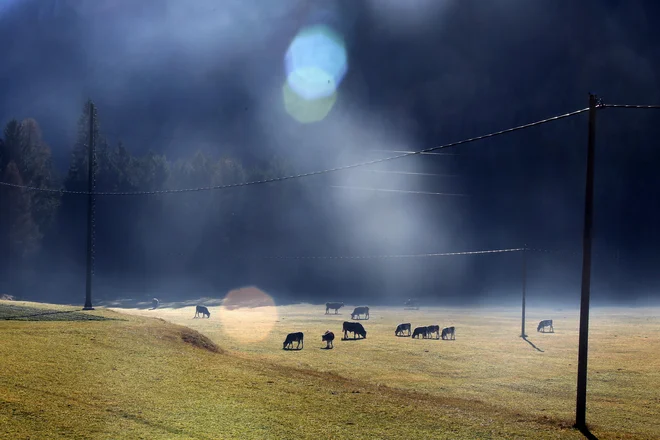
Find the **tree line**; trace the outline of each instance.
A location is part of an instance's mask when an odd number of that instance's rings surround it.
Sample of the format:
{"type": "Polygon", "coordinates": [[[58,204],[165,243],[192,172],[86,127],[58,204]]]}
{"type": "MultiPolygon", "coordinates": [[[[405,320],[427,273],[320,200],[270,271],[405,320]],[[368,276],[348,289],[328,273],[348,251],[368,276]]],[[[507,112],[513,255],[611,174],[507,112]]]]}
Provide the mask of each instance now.
{"type": "MultiPolygon", "coordinates": [[[[212,272],[218,268],[218,259],[225,258],[222,270],[217,270],[216,280],[236,275],[236,270],[248,270],[236,263],[237,258],[252,251],[249,246],[256,240],[267,240],[273,229],[266,230],[264,212],[268,205],[282,207],[296,199],[295,183],[287,185],[287,193],[237,188],[230,191],[203,191],[143,196],[97,196],[95,206],[95,266],[97,274],[111,278],[120,278],[135,286],[151,277],[179,274],[183,276],[212,272]],[[249,190],[249,202],[244,198],[249,190]]],[[[88,200],[85,195],[63,193],[58,190],[88,192],[88,149],[90,137],[90,105],[86,102],[79,119],[77,136],[73,146],[68,170],[61,172],[53,165],[52,153],[35,119],[11,120],[6,123],[0,139],[0,178],[2,182],[30,189],[1,185],[0,191],[0,291],[10,291],[19,297],[28,294],[43,273],[58,273],[64,278],[74,273],[78,280],[85,263],[88,200]]],[[[94,192],[132,192],[205,187],[265,179],[293,172],[291,166],[278,159],[247,167],[237,157],[194,150],[186,157],[174,161],[152,151],[137,157],[121,142],[111,145],[101,130],[99,118],[95,117],[93,128],[95,143],[94,192]]]]}

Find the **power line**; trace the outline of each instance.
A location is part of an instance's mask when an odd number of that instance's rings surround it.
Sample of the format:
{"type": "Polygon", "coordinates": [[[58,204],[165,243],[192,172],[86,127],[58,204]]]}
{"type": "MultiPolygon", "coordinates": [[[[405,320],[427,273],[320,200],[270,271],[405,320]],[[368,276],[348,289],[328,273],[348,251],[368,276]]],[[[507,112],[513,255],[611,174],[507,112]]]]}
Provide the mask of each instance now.
{"type": "Polygon", "coordinates": [[[332,260],[375,259],[413,258],[439,257],[444,256],[478,255],[485,254],[519,252],[524,250],[524,248],[509,248],[507,249],[499,249],[457,252],[434,253],[414,254],[375,255],[349,256],[273,256],[253,257],[251,258],[267,259],[271,260],[276,259],[313,260],[323,259],[324,260],[328,259],[332,260]]]}
{"type": "Polygon", "coordinates": [[[458,175],[452,174],[442,174],[434,173],[414,172],[400,171],[390,170],[382,170],[366,169],[365,172],[381,173],[386,174],[390,174],[413,175],[423,176],[440,177],[458,177],[458,175]]]}
{"type": "MultiPolygon", "coordinates": [[[[409,152],[383,158],[332,168],[305,173],[253,181],[230,184],[193,188],[127,192],[95,192],[94,195],[101,196],[121,196],[166,194],[226,189],[272,183],[341,171],[357,168],[400,159],[411,156],[418,155],[474,142],[510,133],[581,114],[587,112],[589,108],[582,109],[540,120],[530,123],[490,133],[421,150],[409,152]]],[[[89,195],[89,191],[72,191],[61,189],[52,189],[18,185],[0,182],[0,185],[34,191],[48,192],[64,194],[89,195]]]]}
{"type": "MultiPolygon", "coordinates": [[[[369,152],[376,152],[397,153],[402,153],[413,154],[417,153],[415,151],[399,150],[387,150],[373,149],[371,150],[366,150],[369,152]]],[[[428,152],[420,153],[420,154],[425,155],[446,156],[460,156],[460,154],[456,153],[440,153],[428,152]]]]}
{"type": "Polygon", "coordinates": [[[466,194],[452,193],[429,192],[425,191],[403,190],[394,189],[374,188],[353,186],[333,185],[327,185],[328,187],[342,189],[357,190],[364,191],[387,192],[413,194],[432,195],[445,196],[466,197],[466,194]]]}
{"type": "Polygon", "coordinates": [[[598,107],[605,108],[614,108],[635,109],[660,109],[660,105],[639,105],[619,104],[602,104],[598,107]]]}

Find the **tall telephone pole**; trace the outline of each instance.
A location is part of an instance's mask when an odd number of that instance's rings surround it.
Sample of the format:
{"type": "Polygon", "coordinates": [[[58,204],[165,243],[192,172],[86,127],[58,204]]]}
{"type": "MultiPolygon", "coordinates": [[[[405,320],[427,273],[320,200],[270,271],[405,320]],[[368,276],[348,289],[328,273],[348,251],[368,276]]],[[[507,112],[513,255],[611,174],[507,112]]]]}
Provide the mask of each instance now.
{"type": "Polygon", "coordinates": [[[527,246],[526,244],[522,252],[522,322],[521,337],[523,338],[527,337],[525,330],[525,316],[526,310],[525,312],[526,302],[526,289],[527,255],[527,246]]]}
{"type": "Polygon", "coordinates": [[[588,141],[587,156],[586,179],[585,209],[583,237],[583,259],[581,292],[579,338],[576,413],[576,420],[575,427],[579,429],[586,429],[586,402],[587,380],[588,339],[591,268],[592,231],[593,215],[594,179],[596,113],[599,104],[599,100],[596,95],[589,94],[589,103],[588,141]]]}
{"type": "Polygon", "coordinates": [[[92,303],[92,278],[94,227],[94,198],[93,194],[94,188],[95,154],[94,150],[95,146],[94,130],[95,126],[95,105],[89,100],[89,118],[88,163],[88,201],[87,224],[87,244],[86,279],[86,289],[85,304],[83,310],[94,310],[92,303]]]}

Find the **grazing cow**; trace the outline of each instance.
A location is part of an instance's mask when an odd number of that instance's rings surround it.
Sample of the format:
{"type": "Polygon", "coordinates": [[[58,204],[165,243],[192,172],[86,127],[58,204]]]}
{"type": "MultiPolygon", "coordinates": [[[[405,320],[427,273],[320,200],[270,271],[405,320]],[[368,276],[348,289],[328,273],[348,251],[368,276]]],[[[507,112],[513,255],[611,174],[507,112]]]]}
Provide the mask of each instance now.
{"type": "Polygon", "coordinates": [[[297,332],[288,334],[283,344],[283,349],[288,349],[286,348],[293,349],[293,342],[297,342],[296,349],[300,349],[304,348],[304,335],[302,332],[297,332]],[[301,343],[302,345],[303,347],[301,347],[301,343]]]}
{"type": "Polygon", "coordinates": [[[435,332],[436,338],[437,339],[441,338],[440,337],[440,330],[439,325],[430,325],[432,326],[427,326],[427,337],[431,337],[435,332]]]}
{"type": "Polygon", "coordinates": [[[210,318],[210,313],[207,307],[198,305],[196,306],[196,310],[194,318],[196,318],[202,315],[202,319],[205,315],[208,318],[210,318]]]}
{"type": "Polygon", "coordinates": [[[367,333],[362,324],[358,323],[348,322],[344,322],[343,325],[344,339],[348,339],[347,333],[352,331],[355,340],[357,335],[361,336],[362,338],[366,338],[367,333]]]}
{"type": "Polygon", "coordinates": [[[411,336],[411,323],[404,323],[398,325],[395,331],[395,336],[403,336],[404,332],[407,332],[407,336],[411,336]]]}
{"type": "Polygon", "coordinates": [[[152,303],[152,309],[156,309],[159,305],[159,300],[157,298],[153,298],[152,303]]]}
{"type": "Polygon", "coordinates": [[[550,327],[551,332],[554,332],[553,324],[553,320],[542,320],[539,324],[538,323],[537,332],[545,332],[545,327],[550,327]]]}
{"type": "Polygon", "coordinates": [[[337,313],[338,315],[338,310],[345,305],[344,304],[343,302],[329,302],[327,303],[326,304],[326,310],[325,314],[329,314],[329,310],[334,309],[336,315],[337,313]]]}
{"type": "Polygon", "coordinates": [[[326,342],[327,343],[326,348],[328,349],[332,349],[333,347],[333,341],[335,337],[334,333],[328,330],[328,332],[327,330],[323,336],[322,334],[322,341],[326,342]]]}
{"type": "Polygon", "coordinates": [[[442,333],[441,336],[443,340],[447,339],[451,339],[454,340],[455,338],[455,328],[456,327],[452,326],[450,327],[446,327],[442,329],[442,333]]]}
{"type": "Polygon", "coordinates": [[[426,338],[427,336],[427,327],[423,326],[421,327],[416,327],[413,332],[412,337],[413,338],[419,338],[420,334],[423,338],[426,338]]]}
{"type": "Polygon", "coordinates": [[[360,306],[362,307],[356,307],[352,313],[351,314],[351,319],[363,319],[358,317],[361,315],[365,315],[364,319],[368,320],[369,318],[369,307],[365,306],[360,306]]]}

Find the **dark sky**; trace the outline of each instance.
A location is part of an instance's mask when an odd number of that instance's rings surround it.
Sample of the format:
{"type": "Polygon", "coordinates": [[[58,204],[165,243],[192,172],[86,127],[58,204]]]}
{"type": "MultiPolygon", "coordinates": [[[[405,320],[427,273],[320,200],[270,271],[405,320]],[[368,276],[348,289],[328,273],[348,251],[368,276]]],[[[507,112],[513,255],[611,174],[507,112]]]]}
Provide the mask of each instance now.
{"type": "MultiPolygon", "coordinates": [[[[287,157],[303,172],[379,157],[377,150],[417,150],[586,107],[589,92],[595,92],[611,103],[660,103],[660,32],[654,22],[660,14],[660,3],[653,0],[491,0],[347,0],[308,2],[301,0],[103,0],[0,0],[0,123],[13,117],[37,119],[61,169],[67,166],[82,102],[90,96],[100,109],[102,128],[112,142],[122,139],[135,154],[151,149],[178,158],[200,147],[235,154],[248,163],[277,156],[287,157]],[[336,105],[322,122],[304,125],[293,120],[282,108],[281,87],[285,80],[284,53],[301,27],[324,22],[344,37],[348,54],[348,71],[339,88],[336,105]]],[[[518,247],[580,250],[583,208],[586,114],[571,119],[453,150],[458,156],[423,156],[388,164],[378,169],[455,175],[451,178],[380,175],[376,173],[337,174],[318,181],[328,184],[470,194],[464,200],[412,195],[396,199],[383,214],[393,221],[380,229],[378,221],[346,222],[354,234],[371,234],[389,242],[392,253],[518,247]],[[430,231],[453,231],[444,235],[430,231]]],[[[656,248],[660,245],[658,191],[660,112],[605,110],[599,116],[595,250],[620,257],[600,260],[602,274],[616,269],[627,276],[627,287],[643,297],[658,286],[656,248]]],[[[533,260],[541,284],[576,284],[580,261],[556,257],[533,260]]],[[[359,205],[360,195],[335,189],[331,198],[339,203],[359,205]]],[[[601,286],[615,291],[609,278],[601,286]]]]}

